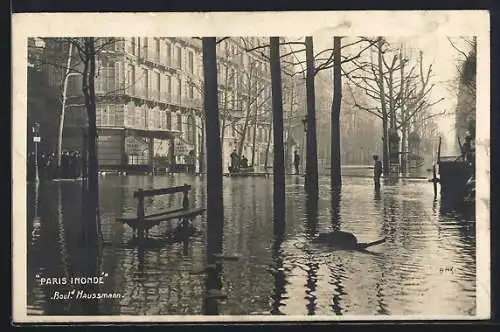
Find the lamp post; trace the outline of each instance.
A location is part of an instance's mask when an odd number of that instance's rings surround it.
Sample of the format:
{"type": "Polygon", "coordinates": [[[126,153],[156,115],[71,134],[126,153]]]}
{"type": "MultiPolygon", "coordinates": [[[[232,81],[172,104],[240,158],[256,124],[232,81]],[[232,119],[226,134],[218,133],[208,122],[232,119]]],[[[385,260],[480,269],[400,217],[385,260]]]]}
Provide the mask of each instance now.
{"type": "Polygon", "coordinates": [[[40,135],[39,137],[40,124],[37,122],[35,122],[32,127],[33,137],[34,146],[35,152],[35,181],[38,185],[39,181],[39,175],[38,156],[38,144],[41,140],[40,135]]]}

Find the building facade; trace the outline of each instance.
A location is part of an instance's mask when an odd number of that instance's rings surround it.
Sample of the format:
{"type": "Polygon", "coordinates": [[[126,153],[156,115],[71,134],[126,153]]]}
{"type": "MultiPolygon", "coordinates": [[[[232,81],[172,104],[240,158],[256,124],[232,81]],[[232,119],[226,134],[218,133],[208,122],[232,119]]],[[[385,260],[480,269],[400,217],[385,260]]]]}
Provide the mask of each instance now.
{"type": "MultiPolygon", "coordinates": [[[[128,38],[96,38],[96,73],[95,82],[99,164],[102,169],[126,169],[135,168],[150,169],[161,160],[183,166],[190,151],[194,152],[198,171],[202,169],[205,161],[203,95],[202,40],[194,38],[160,37],[132,37],[128,38]]],[[[222,38],[217,46],[220,118],[223,155],[223,167],[227,170],[230,154],[235,148],[258,168],[264,167],[265,162],[272,166],[271,123],[271,87],[267,42],[267,38],[222,38]],[[251,52],[245,51],[260,45],[261,49],[251,52]]],[[[67,77],[67,97],[64,120],[63,149],[82,149],[84,129],[87,125],[87,118],[82,95],[82,75],[72,74],[67,77]]],[[[65,72],[52,63],[65,64],[71,51],[70,67],[82,70],[82,65],[77,46],[70,49],[70,43],[62,39],[45,38],[45,58],[39,61],[46,64],[43,71],[57,74],[51,85],[56,94],[62,94],[64,84],[65,72]]],[[[60,111],[57,104],[51,111],[59,117],[60,111]]],[[[282,75],[285,82],[288,75],[282,75]]]]}

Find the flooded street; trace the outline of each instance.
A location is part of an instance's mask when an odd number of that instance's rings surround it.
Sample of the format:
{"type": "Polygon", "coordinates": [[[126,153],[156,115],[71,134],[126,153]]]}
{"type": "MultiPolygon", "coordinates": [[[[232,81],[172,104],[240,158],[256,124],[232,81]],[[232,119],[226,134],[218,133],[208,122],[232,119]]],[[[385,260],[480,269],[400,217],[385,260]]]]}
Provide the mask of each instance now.
{"type": "MultiPolygon", "coordinates": [[[[224,252],[230,255],[240,255],[239,261],[223,263],[222,290],[227,296],[218,309],[221,315],[283,314],[292,315],[474,315],[476,311],[476,291],[475,216],[444,209],[439,202],[433,202],[433,186],[425,180],[400,179],[397,183],[382,183],[380,194],[375,193],[370,178],[344,178],[341,194],[332,201],[328,177],[320,178],[320,192],[317,210],[307,204],[302,177],[288,176],[286,180],[286,235],[280,248],[273,248],[272,178],[224,178],[224,252]],[[310,239],[315,233],[339,230],[355,234],[359,242],[370,242],[386,237],[385,243],[369,248],[369,252],[338,250],[311,243],[310,239]]],[[[194,206],[205,206],[204,178],[178,174],[161,176],[106,176],[100,178],[100,204],[103,236],[108,245],[104,246],[101,257],[95,257],[100,263],[100,270],[108,275],[100,291],[119,293],[118,298],[100,300],[98,311],[100,315],[203,315],[203,295],[205,291],[205,275],[197,273],[205,267],[206,247],[205,242],[206,214],[193,220],[198,232],[187,242],[140,250],[129,244],[133,230],[114,220],[118,216],[136,211],[137,202],[133,197],[133,190],[167,187],[187,183],[193,186],[189,202],[194,206]]],[[[49,299],[55,288],[40,285],[35,276],[69,277],[77,275],[83,258],[78,245],[81,228],[81,182],[41,182],[37,196],[32,186],[28,186],[28,217],[27,221],[28,251],[28,314],[61,315],[78,312],[80,304],[49,299]]],[[[180,207],[182,198],[180,194],[156,197],[145,202],[147,213],[180,207]]],[[[151,230],[151,236],[160,236],[177,225],[165,222],[151,230]]]]}

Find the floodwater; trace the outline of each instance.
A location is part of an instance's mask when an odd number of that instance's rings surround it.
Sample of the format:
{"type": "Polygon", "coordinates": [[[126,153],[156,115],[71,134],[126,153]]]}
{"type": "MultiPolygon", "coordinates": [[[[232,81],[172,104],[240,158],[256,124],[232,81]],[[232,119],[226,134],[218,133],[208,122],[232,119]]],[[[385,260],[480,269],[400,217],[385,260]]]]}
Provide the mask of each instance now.
{"type": "MultiPolygon", "coordinates": [[[[286,233],[279,247],[273,245],[272,178],[224,178],[224,252],[229,255],[240,255],[239,261],[225,261],[221,278],[222,292],[228,297],[217,306],[217,314],[225,315],[474,315],[476,308],[476,288],[475,223],[473,215],[446,209],[433,199],[432,185],[424,180],[401,179],[396,182],[383,182],[379,194],[374,191],[371,179],[344,177],[341,193],[332,200],[327,178],[320,178],[320,192],[316,213],[307,210],[302,177],[289,175],[286,179],[286,233]],[[336,249],[311,243],[309,238],[318,232],[327,232],[334,229],[351,232],[363,243],[386,237],[386,243],[369,248],[369,252],[336,249]]],[[[193,187],[189,204],[203,207],[206,195],[202,177],[177,174],[161,176],[106,176],[100,178],[100,205],[103,239],[108,243],[96,258],[105,283],[99,285],[99,292],[114,293],[116,297],[99,300],[93,314],[110,315],[197,315],[204,313],[205,275],[198,273],[205,267],[206,247],[205,242],[206,216],[196,217],[194,224],[198,231],[186,242],[166,244],[141,250],[130,244],[132,230],[114,220],[118,215],[135,212],[137,206],[132,193],[138,188],[157,188],[190,183],[193,187]]],[[[40,284],[41,278],[78,276],[83,255],[77,240],[81,230],[81,184],[77,182],[41,182],[38,194],[28,185],[28,211],[27,230],[28,250],[27,291],[28,315],[75,315],[84,312],[79,307],[83,301],[52,300],[55,290],[64,293],[79,286],[40,284]]],[[[181,205],[182,194],[177,196],[159,197],[146,201],[146,211],[152,212],[181,205]]],[[[151,237],[160,237],[176,226],[167,223],[151,230],[151,237]]]]}

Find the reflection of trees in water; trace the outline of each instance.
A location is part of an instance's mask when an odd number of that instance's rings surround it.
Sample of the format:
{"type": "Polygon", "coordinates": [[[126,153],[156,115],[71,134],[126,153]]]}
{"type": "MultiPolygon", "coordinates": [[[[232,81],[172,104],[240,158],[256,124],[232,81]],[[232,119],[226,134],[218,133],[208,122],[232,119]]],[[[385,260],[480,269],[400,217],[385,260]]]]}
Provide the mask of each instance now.
{"type": "Polygon", "coordinates": [[[393,240],[394,233],[396,232],[397,216],[396,217],[398,207],[394,196],[394,192],[390,191],[385,191],[383,198],[383,210],[382,227],[383,233],[387,236],[389,241],[393,240]]]}
{"type": "Polygon", "coordinates": [[[332,188],[331,191],[331,206],[332,226],[332,230],[335,231],[340,231],[341,227],[340,203],[341,201],[341,193],[340,188],[332,188]]]}
{"type": "Polygon", "coordinates": [[[306,213],[305,224],[306,238],[311,239],[317,234],[318,222],[318,194],[316,193],[309,194],[309,192],[306,196],[306,204],[305,215],[306,213]]]}
{"type": "MultiPolygon", "coordinates": [[[[67,314],[78,315],[99,314],[99,305],[98,301],[89,300],[85,301],[72,300],[59,301],[50,299],[56,291],[63,294],[74,288],[88,292],[98,292],[98,287],[94,285],[87,285],[73,286],[69,284],[69,278],[83,276],[95,276],[99,274],[100,253],[98,248],[89,247],[81,242],[81,231],[84,221],[81,214],[82,198],[81,183],[77,182],[71,183],[56,183],[46,182],[40,185],[39,205],[40,217],[40,231],[36,246],[30,246],[28,253],[28,257],[37,259],[30,259],[28,271],[35,272],[27,274],[28,280],[33,279],[38,272],[41,277],[67,278],[67,285],[50,285],[40,286],[39,281],[28,285],[42,290],[42,298],[30,299],[29,302],[38,301],[42,307],[42,311],[46,314],[57,314],[62,315],[67,314]]],[[[27,202],[31,205],[36,202],[27,202]]]]}
{"type": "Polygon", "coordinates": [[[271,294],[271,308],[270,313],[273,315],[278,315],[283,314],[280,309],[281,306],[284,306],[283,302],[282,302],[286,293],[286,286],[287,282],[284,267],[283,251],[281,247],[283,240],[282,236],[277,235],[273,244],[272,249],[272,254],[273,264],[270,270],[273,276],[274,280],[274,287],[271,294]]]}
{"type": "Polygon", "coordinates": [[[272,197],[267,184],[262,185],[262,179],[254,178],[233,178],[225,191],[225,210],[229,212],[227,217],[228,221],[225,243],[227,254],[241,254],[240,259],[236,262],[229,262],[224,265],[224,289],[228,294],[228,300],[223,310],[230,314],[246,314],[250,312],[261,311],[263,307],[269,304],[268,300],[273,284],[266,269],[271,259],[272,250],[268,247],[271,243],[273,231],[272,197]]]}
{"type": "Polygon", "coordinates": [[[377,314],[385,315],[389,315],[390,314],[386,302],[385,303],[384,285],[386,285],[385,272],[386,274],[385,264],[379,260],[377,260],[379,267],[381,270],[380,278],[378,278],[375,287],[376,287],[377,309],[377,314]]]}
{"type": "Polygon", "coordinates": [[[329,266],[330,272],[330,280],[332,280],[328,283],[334,286],[332,300],[331,308],[336,315],[343,315],[341,303],[342,299],[347,293],[345,292],[345,288],[342,283],[342,276],[344,276],[346,272],[342,263],[333,263],[329,266]]]}
{"type": "MultiPolygon", "coordinates": [[[[385,276],[386,272],[386,265],[384,259],[374,259],[375,263],[379,267],[380,271],[380,275],[377,279],[375,286],[376,291],[377,307],[377,314],[388,315],[389,313],[387,304],[385,302],[385,289],[386,281],[385,276]]],[[[382,237],[387,235],[388,226],[385,221],[387,216],[387,211],[395,212],[394,203],[394,199],[391,195],[387,201],[382,202],[380,186],[374,186],[374,203],[375,211],[383,211],[382,218],[382,237]],[[386,202],[389,203],[389,209],[386,208],[386,202]]]]}
{"type": "MultiPolygon", "coordinates": [[[[317,288],[319,264],[317,262],[313,262],[309,260],[306,264],[307,268],[307,272],[306,291],[306,298],[308,301],[306,307],[308,315],[314,315],[316,311],[317,303],[316,288],[317,288]]],[[[311,255],[308,259],[312,259],[311,255]]]]}
{"type": "MultiPolygon", "coordinates": [[[[58,200],[58,194],[57,187],[52,184],[44,183],[39,186],[40,193],[39,198],[40,224],[40,234],[38,250],[30,253],[37,259],[33,261],[35,273],[42,277],[60,277],[64,276],[66,268],[64,265],[61,254],[61,245],[65,244],[59,240],[60,235],[59,230],[58,217],[61,212],[58,200]]],[[[67,302],[61,301],[55,301],[50,299],[56,291],[63,293],[65,287],[57,285],[40,285],[40,279],[37,279],[35,287],[41,288],[43,295],[43,299],[36,299],[41,301],[42,309],[46,315],[68,314],[67,302]]],[[[35,279],[35,275],[28,275],[28,278],[35,279]]]]}
{"type": "MultiPolygon", "coordinates": [[[[315,261],[315,255],[307,246],[302,249],[306,255],[306,271],[307,277],[305,287],[306,299],[308,300],[306,307],[308,315],[314,315],[316,310],[316,290],[318,278],[317,277],[317,272],[320,265],[315,261]]],[[[305,228],[306,238],[310,240],[316,236],[318,225],[318,197],[317,193],[308,193],[306,196],[305,222],[306,222],[305,228]]]]}

